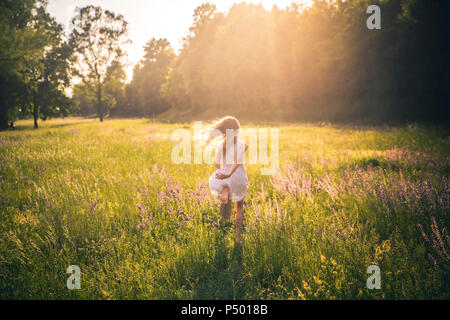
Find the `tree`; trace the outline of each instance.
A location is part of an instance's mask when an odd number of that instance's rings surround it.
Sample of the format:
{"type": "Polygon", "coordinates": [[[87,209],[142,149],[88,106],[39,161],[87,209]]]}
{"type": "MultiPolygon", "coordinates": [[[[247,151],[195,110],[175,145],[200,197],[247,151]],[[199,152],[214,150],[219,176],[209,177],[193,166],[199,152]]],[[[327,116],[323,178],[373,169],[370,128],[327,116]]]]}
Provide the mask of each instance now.
{"type": "Polygon", "coordinates": [[[163,85],[166,81],[167,76],[175,55],[167,39],[157,39],[153,38],[144,46],[145,52],[143,59],[135,68],[133,74],[133,80],[129,86],[128,93],[128,98],[132,104],[133,109],[142,115],[154,115],[162,112],[168,109],[169,105],[161,91],[163,85]]]}
{"type": "Polygon", "coordinates": [[[92,90],[90,90],[84,83],[80,83],[73,86],[72,98],[74,105],[73,111],[77,114],[84,116],[88,116],[96,113],[95,105],[96,101],[96,97],[92,90]]]}
{"type": "Polygon", "coordinates": [[[449,121],[450,77],[449,23],[446,14],[449,10],[450,2],[442,0],[374,0],[369,3],[381,7],[382,17],[381,30],[370,30],[366,27],[368,0],[314,0],[306,5],[293,4],[282,10],[274,6],[270,12],[259,5],[241,3],[233,5],[227,14],[218,13],[213,5],[205,3],[194,11],[194,22],[183,44],[183,48],[170,69],[163,90],[173,110],[186,116],[210,118],[229,113],[254,120],[347,121],[363,120],[368,122],[449,121]]]}
{"type": "MultiPolygon", "coordinates": [[[[44,47],[40,56],[35,59],[30,59],[25,62],[27,67],[24,74],[27,84],[28,105],[33,116],[34,122],[34,128],[38,128],[38,118],[46,119],[61,113],[67,114],[67,109],[70,105],[69,100],[66,96],[64,90],[70,83],[69,63],[70,64],[73,51],[69,43],[62,41],[63,33],[63,27],[57,23],[55,19],[48,14],[45,6],[38,6],[35,11],[33,22],[30,27],[38,33],[43,35],[42,40],[44,47]]],[[[24,107],[23,113],[27,113],[24,107]]]]}
{"type": "Polygon", "coordinates": [[[34,27],[40,23],[41,13],[46,4],[46,1],[28,0],[6,0],[0,2],[0,116],[0,129],[5,129],[12,125],[18,114],[27,103],[28,99],[29,85],[27,77],[30,65],[35,64],[41,59],[48,41],[48,37],[39,29],[34,27]]]}
{"type": "MultiPolygon", "coordinates": [[[[70,84],[71,79],[70,68],[73,57],[73,49],[68,42],[64,42],[60,41],[51,51],[48,52],[43,60],[44,68],[43,76],[38,88],[38,92],[39,116],[44,120],[59,115],[66,116],[71,112],[72,102],[66,95],[65,90],[70,84]]],[[[36,112],[34,114],[36,120],[36,112]]]]}
{"type": "Polygon", "coordinates": [[[4,129],[11,125],[19,114],[25,116],[31,113],[34,117],[35,128],[39,127],[37,122],[39,117],[44,119],[62,113],[67,115],[70,101],[64,94],[64,89],[69,85],[70,77],[68,70],[69,63],[72,52],[70,46],[62,41],[63,29],[46,11],[47,1],[25,0],[14,1],[10,0],[0,2],[0,118],[0,129],[4,129]]]}
{"type": "Polygon", "coordinates": [[[177,57],[173,67],[169,72],[166,82],[163,87],[163,91],[164,95],[174,109],[198,113],[202,111],[209,101],[209,97],[212,93],[207,89],[214,84],[215,79],[205,72],[208,63],[215,63],[226,54],[223,52],[218,56],[212,56],[209,51],[214,47],[217,35],[216,34],[218,29],[224,22],[224,15],[216,10],[216,5],[206,2],[196,8],[193,15],[193,24],[189,29],[189,35],[184,39],[182,51],[177,57]]]}
{"type": "Polygon", "coordinates": [[[73,29],[70,38],[70,43],[76,48],[78,61],[74,68],[75,75],[81,78],[82,82],[96,95],[96,103],[95,105],[100,121],[103,121],[104,117],[108,112],[111,106],[105,98],[105,81],[107,80],[108,70],[112,63],[121,60],[124,55],[122,48],[128,41],[126,38],[127,30],[127,23],[122,15],[118,15],[108,10],[103,11],[101,7],[91,6],[77,9],[77,13],[72,21],[73,29]]]}
{"type": "Polygon", "coordinates": [[[115,61],[108,67],[104,85],[105,89],[105,100],[107,101],[107,105],[114,109],[111,110],[111,112],[114,110],[119,113],[122,111],[125,101],[125,84],[126,74],[122,64],[118,61],[115,61]]]}

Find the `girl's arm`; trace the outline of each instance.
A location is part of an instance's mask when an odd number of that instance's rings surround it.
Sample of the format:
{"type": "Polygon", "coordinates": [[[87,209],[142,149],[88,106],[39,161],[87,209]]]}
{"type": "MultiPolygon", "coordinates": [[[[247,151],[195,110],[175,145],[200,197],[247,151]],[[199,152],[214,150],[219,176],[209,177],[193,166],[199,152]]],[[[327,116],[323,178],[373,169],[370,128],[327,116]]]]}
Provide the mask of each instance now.
{"type": "MultiPolygon", "coordinates": [[[[206,144],[207,145],[214,139],[214,135],[212,134],[210,134],[207,139],[206,144]]],[[[221,168],[221,164],[219,163],[217,163],[217,157],[216,159],[216,163],[214,165],[216,169],[220,169],[221,168]]]]}
{"type": "Polygon", "coordinates": [[[215,176],[219,179],[225,179],[229,177],[233,174],[240,164],[239,164],[237,159],[241,159],[242,155],[247,151],[249,145],[245,144],[245,148],[241,148],[238,152],[238,153],[232,166],[231,167],[230,171],[226,174],[219,173],[215,176]]]}
{"type": "Polygon", "coordinates": [[[220,169],[222,167],[221,165],[222,157],[221,152],[223,151],[219,148],[220,149],[216,150],[216,158],[215,163],[214,165],[216,169],[220,169]]]}

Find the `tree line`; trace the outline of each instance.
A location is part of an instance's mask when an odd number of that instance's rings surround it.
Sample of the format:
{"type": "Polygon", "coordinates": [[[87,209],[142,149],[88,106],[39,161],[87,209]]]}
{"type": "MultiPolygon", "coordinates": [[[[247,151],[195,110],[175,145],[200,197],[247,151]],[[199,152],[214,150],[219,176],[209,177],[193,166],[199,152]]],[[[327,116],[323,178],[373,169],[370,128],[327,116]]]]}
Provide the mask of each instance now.
{"type": "Polygon", "coordinates": [[[34,127],[38,129],[38,120],[78,113],[76,100],[81,89],[84,98],[93,104],[96,113],[101,121],[115,104],[114,95],[124,77],[122,68],[123,48],[127,41],[127,23],[122,15],[90,5],[82,8],[77,8],[71,23],[72,31],[66,35],[63,27],[46,11],[48,0],[3,0],[0,5],[0,129],[11,128],[16,119],[33,116],[34,127]],[[73,89],[74,94],[70,96],[69,89],[73,89]]]}
{"type": "Polygon", "coordinates": [[[195,9],[193,20],[179,52],[175,53],[167,39],[150,38],[144,49],[144,57],[134,68],[132,80],[126,84],[123,47],[127,42],[127,22],[123,16],[94,6],[78,8],[74,17],[70,34],[65,35],[62,27],[46,11],[46,2],[34,0],[6,0],[0,3],[0,128],[7,128],[17,118],[31,116],[36,120],[67,114],[96,115],[102,120],[107,116],[130,116],[169,117],[173,119],[210,118],[228,114],[251,120],[326,121],[346,122],[363,120],[374,123],[417,121],[448,121],[449,91],[449,26],[446,20],[450,2],[442,0],[317,0],[306,6],[294,2],[284,10],[274,6],[270,11],[259,5],[243,3],[234,4],[227,13],[219,12],[213,3],[204,3],[195,9]],[[377,4],[381,10],[381,30],[371,30],[366,27],[366,8],[377,4]]]}

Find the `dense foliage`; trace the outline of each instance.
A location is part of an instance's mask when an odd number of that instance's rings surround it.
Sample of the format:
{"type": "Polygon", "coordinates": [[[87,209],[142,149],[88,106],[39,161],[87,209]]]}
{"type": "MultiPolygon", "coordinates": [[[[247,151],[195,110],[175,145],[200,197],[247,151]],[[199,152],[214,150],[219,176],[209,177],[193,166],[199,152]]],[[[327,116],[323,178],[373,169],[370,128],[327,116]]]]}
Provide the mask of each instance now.
{"type": "Polygon", "coordinates": [[[77,9],[75,17],[72,20],[73,29],[70,36],[70,42],[73,46],[76,52],[75,57],[78,59],[74,65],[74,74],[82,80],[82,86],[89,92],[91,97],[96,97],[90,101],[95,105],[95,110],[101,121],[109,111],[117,102],[117,89],[121,87],[120,84],[123,77],[123,72],[120,59],[124,56],[123,47],[128,41],[126,37],[127,31],[127,23],[122,15],[114,13],[108,10],[103,11],[101,7],[91,6],[77,9]]]}
{"type": "Polygon", "coordinates": [[[0,3],[0,129],[11,127],[18,116],[33,114],[35,127],[39,127],[37,123],[39,117],[45,119],[57,115],[66,115],[70,112],[71,102],[64,90],[69,86],[70,82],[69,66],[72,55],[72,48],[63,38],[63,28],[46,11],[46,1],[30,0],[5,0],[0,3]]]}
{"type": "Polygon", "coordinates": [[[252,119],[266,120],[270,119],[347,121],[364,119],[372,122],[428,120],[448,120],[449,90],[449,25],[446,17],[449,10],[448,1],[431,0],[331,1],[316,0],[311,7],[304,7],[294,4],[282,11],[275,7],[269,12],[261,6],[243,3],[234,5],[227,14],[217,12],[214,5],[206,4],[197,9],[194,16],[194,24],[168,78],[168,97],[175,112],[215,116],[218,111],[252,119]],[[369,30],[366,26],[366,7],[376,3],[381,9],[381,30],[369,30]]]}

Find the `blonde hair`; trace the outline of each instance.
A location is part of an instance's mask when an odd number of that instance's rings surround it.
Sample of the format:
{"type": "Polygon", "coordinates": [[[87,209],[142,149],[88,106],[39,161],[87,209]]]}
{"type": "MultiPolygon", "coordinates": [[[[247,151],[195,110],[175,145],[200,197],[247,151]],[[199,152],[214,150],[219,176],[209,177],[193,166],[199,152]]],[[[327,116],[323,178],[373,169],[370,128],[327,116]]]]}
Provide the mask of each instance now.
{"type": "Polygon", "coordinates": [[[234,117],[230,116],[226,116],[222,118],[217,120],[212,124],[209,126],[212,128],[221,131],[222,134],[226,134],[226,130],[236,130],[240,128],[240,124],[238,120],[234,117]]]}
{"type": "Polygon", "coordinates": [[[225,155],[227,141],[227,130],[234,130],[235,134],[233,136],[233,143],[235,147],[237,143],[237,134],[240,128],[240,123],[235,117],[231,116],[225,116],[225,117],[218,119],[211,124],[207,124],[207,128],[203,131],[207,136],[207,144],[216,136],[219,131],[221,135],[223,140],[223,151],[225,155]]]}

